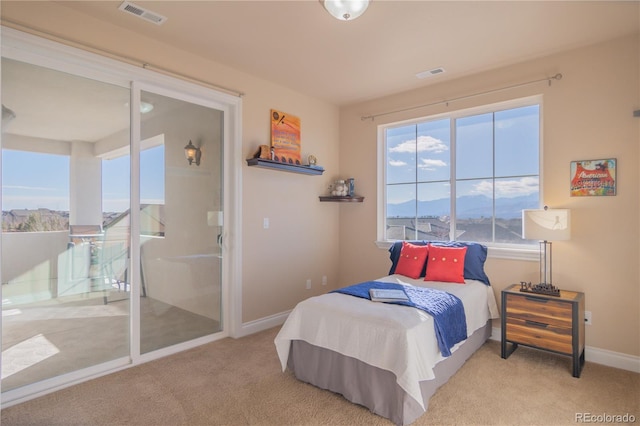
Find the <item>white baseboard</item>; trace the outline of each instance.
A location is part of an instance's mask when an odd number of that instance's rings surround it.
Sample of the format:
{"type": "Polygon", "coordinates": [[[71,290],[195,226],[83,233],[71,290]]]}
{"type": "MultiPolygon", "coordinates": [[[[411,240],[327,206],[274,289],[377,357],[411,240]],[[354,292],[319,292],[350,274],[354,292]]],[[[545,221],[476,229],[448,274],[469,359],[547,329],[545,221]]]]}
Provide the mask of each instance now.
{"type": "Polygon", "coordinates": [[[267,317],[245,323],[243,323],[238,333],[232,337],[237,338],[243,337],[278,326],[283,324],[291,311],[284,312],[267,317]]]}
{"type": "MultiPolygon", "coordinates": [[[[640,373],[640,357],[630,355],[607,350],[589,346],[585,346],[585,360],[591,362],[603,365],[621,369],[637,373],[640,373]]],[[[500,342],[501,340],[501,329],[497,327],[493,327],[490,339],[500,342]]]]}

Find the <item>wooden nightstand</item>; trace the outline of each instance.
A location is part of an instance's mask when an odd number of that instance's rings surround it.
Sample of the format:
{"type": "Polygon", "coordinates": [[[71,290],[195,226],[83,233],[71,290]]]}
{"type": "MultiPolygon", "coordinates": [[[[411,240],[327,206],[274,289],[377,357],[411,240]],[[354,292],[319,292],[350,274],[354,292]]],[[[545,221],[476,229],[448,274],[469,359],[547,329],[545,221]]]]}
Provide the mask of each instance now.
{"type": "Polygon", "coordinates": [[[584,320],[585,300],[584,293],[561,290],[560,297],[519,291],[521,285],[513,284],[502,291],[501,334],[501,357],[506,359],[520,344],[572,357],[573,365],[573,377],[579,377],[585,360],[585,325],[584,320]],[[513,344],[511,348],[507,347],[509,343],[513,344]]]}

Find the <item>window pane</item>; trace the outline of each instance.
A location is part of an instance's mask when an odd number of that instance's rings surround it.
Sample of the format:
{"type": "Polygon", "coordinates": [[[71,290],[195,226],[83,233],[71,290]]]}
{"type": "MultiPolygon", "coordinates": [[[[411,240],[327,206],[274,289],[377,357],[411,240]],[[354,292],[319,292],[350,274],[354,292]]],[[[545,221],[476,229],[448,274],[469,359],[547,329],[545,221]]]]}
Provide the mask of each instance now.
{"type": "Polygon", "coordinates": [[[397,183],[415,182],[416,178],[416,125],[387,129],[386,134],[387,157],[386,155],[386,184],[397,183]]]}
{"type": "Polygon", "coordinates": [[[424,182],[442,180],[449,180],[450,176],[450,119],[445,119],[420,124],[417,126],[418,182],[424,182]]]}
{"type": "Polygon", "coordinates": [[[495,219],[496,226],[495,231],[495,242],[516,244],[526,242],[521,238],[522,226],[521,213],[523,209],[534,209],[539,207],[539,180],[537,176],[535,177],[526,177],[515,179],[496,179],[495,183],[496,191],[495,210],[496,208],[495,219]]]}
{"type": "Polygon", "coordinates": [[[459,181],[456,185],[456,240],[467,241],[493,241],[493,185],[490,179],[477,180],[459,181]]]}
{"type": "Polygon", "coordinates": [[[417,229],[418,239],[423,239],[449,241],[450,237],[450,226],[451,210],[450,187],[449,182],[439,182],[437,183],[423,183],[418,185],[418,227],[417,229]]]}
{"type": "Polygon", "coordinates": [[[539,171],[539,105],[525,107],[496,112],[495,117],[495,146],[496,176],[510,176],[537,175],[539,171]]]}
{"type": "Polygon", "coordinates": [[[2,155],[2,181],[3,231],[16,232],[42,232],[67,230],[69,223],[69,157],[60,155],[10,150],[4,149],[2,155]]]}
{"type": "Polygon", "coordinates": [[[415,239],[416,193],[416,188],[415,184],[404,184],[402,185],[388,185],[386,196],[387,201],[386,208],[387,215],[386,220],[386,238],[392,240],[415,239]]]}
{"type": "Polygon", "coordinates": [[[456,120],[456,177],[459,179],[472,178],[484,178],[493,176],[493,115],[492,113],[467,117],[456,120]]]}

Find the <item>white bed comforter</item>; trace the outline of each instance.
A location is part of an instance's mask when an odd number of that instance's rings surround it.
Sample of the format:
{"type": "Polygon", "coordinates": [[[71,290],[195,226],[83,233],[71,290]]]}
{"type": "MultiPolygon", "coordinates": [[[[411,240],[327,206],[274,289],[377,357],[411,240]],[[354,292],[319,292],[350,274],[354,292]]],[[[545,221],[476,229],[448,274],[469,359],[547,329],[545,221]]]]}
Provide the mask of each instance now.
{"type": "MultiPolygon", "coordinates": [[[[291,341],[299,340],[355,358],[370,365],[394,372],[399,385],[424,408],[419,382],[434,379],[433,367],[444,358],[440,353],[435,335],[433,318],[425,312],[415,308],[391,304],[373,302],[369,300],[339,293],[330,293],[324,295],[312,297],[299,303],[290,314],[274,341],[283,371],[286,369],[291,341]]],[[[447,291],[461,299],[465,310],[468,336],[481,327],[491,318],[498,318],[498,311],[492,287],[475,280],[466,280],[466,285],[440,282],[428,282],[399,275],[392,275],[376,280],[378,281],[429,287],[447,291]]],[[[453,353],[462,342],[452,348],[453,353]]]]}

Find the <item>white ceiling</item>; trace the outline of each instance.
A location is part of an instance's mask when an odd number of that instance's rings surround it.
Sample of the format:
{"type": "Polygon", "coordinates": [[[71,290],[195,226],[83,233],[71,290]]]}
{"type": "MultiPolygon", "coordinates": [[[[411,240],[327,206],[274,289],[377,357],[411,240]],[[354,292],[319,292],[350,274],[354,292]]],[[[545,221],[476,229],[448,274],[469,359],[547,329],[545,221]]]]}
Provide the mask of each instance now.
{"type": "Polygon", "coordinates": [[[61,1],[64,6],[245,72],[339,105],[343,105],[391,94],[605,40],[640,31],[640,1],[391,1],[373,0],[365,14],[352,22],[339,21],[329,15],[318,0],[278,1],[237,1],[133,1],[137,5],[169,18],[161,27],[118,10],[121,1],[61,1]],[[415,73],[443,66],[447,73],[424,80],[416,79],[415,73]]]}

